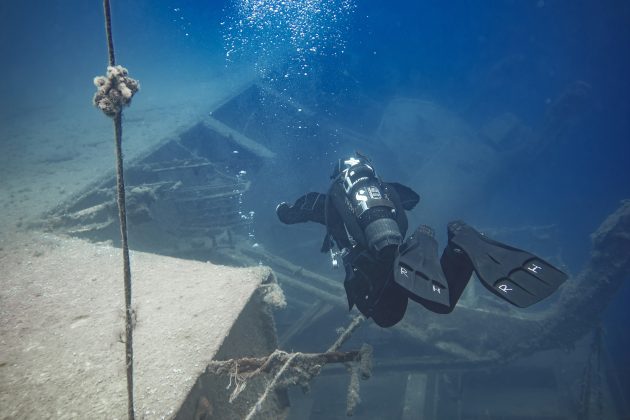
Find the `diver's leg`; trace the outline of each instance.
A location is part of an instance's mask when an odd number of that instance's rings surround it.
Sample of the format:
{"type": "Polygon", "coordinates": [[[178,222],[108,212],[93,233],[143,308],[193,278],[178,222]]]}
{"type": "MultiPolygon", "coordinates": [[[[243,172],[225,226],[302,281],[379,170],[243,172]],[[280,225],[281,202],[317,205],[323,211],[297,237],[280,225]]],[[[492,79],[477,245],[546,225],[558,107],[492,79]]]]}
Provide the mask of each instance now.
{"type": "Polygon", "coordinates": [[[404,316],[408,301],[407,294],[399,285],[394,282],[390,265],[376,259],[367,251],[362,251],[354,249],[343,257],[346,273],[344,284],[350,310],[355,304],[362,314],[373,319],[378,326],[385,328],[392,326],[399,322],[404,316]]]}

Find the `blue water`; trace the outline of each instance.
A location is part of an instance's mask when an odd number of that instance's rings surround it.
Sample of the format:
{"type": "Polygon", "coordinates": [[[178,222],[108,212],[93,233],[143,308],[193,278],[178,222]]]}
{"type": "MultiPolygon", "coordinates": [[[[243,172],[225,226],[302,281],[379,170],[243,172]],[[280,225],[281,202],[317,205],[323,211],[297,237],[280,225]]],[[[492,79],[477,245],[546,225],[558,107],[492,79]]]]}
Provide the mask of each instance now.
{"type": "MultiPolygon", "coordinates": [[[[141,104],[143,92],[172,91],[236,72],[249,72],[257,79],[314,110],[317,114],[370,138],[377,132],[378,112],[395,98],[418,98],[437,104],[475,129],[506,111],[537,133],[545,133],[552,104],[576,86],[586,86],[583,94],[572,99],[562,115],[562,130],[548,132],[544,146],[513,158],[500,176],[489,178],[458,216],[481,226],[506,227],[554,225],[553,243],[539,248],[551,253],[561,248],[563,266],[575,275],[590,257],[589,236],[622,200],[630,197],[630,3],[625,0],[530,0],[454,1],[310,0],[299,1],[261,0],[141,0],[126,2],[112,0],[114,32],[118,58],[141,81],[143,90],[136,100],[141,104]]],[[[0,88],[0,110],[3,122],[44,106],[88,104],[92,94],[91,77],[104,71],[106,54],[100,3],[77,0],[51,1],[33,0],[0,3],[0,51],[4,60],[0,88]]],[[[622,393],[630,395],[630,372],[627,368],[630,339],[628,332],[630,291],[627,280],[604,314],[605,341],[612,369],[620,381],[622,393]]],[[[296,199],[271,188],[249,198],[248,205],[257,210],[257,240],[292,257],[270,227],[278,223],[274,218],[275,203],[296,199]]],[[[316,137],[286,147],[297,161],[314,152],[330,162],[352,151],[341,137],[318,145],[316,137]]],[[[385,175],[405,177],[409,168],[397,166],[397,157],[413,157],[414,147],[401,139],[399,148],[373,146],[375,166],[385,175]]],[[[286,192],[326,188],[330,165],[286,176],[286,192]]],[[[418,223],[425,216],[443,224],[442,216],[429,212],[411,218],[418,223]]],[[[319,231],[311,230],[314,251],[318,254],[319,231]]],[[[430,210],[432,198],[419,191],[430,210]]],[[[629,410],[619,414],[628,419],[629,410]]]]}

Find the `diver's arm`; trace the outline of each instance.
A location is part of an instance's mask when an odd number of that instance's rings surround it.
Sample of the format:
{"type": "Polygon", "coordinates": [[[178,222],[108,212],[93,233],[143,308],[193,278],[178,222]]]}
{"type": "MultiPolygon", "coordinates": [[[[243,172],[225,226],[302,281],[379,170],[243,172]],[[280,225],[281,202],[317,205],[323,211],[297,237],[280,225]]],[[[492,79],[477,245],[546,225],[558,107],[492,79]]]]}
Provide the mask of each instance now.
{"type": "Polygon", "coordinates": [[[289,205],[284,202],[280,203],[276,209],[277,216],[282,223],[289,224],[304,223],[309,221],[319,223],[325,226],[325,205],[326,195],[321,193],[314,192],[310,192],[297,199],[293,205],[289,205]]]}
{"type": "Polygon", "coordinates": [[[399,183],[393,182],[387,182],[386,184],[394,189],[398,195],[402,206],[405,210],[409,211],[413,209],[417,205],[420,200],[420,196],[411,188],[399,183]]]}

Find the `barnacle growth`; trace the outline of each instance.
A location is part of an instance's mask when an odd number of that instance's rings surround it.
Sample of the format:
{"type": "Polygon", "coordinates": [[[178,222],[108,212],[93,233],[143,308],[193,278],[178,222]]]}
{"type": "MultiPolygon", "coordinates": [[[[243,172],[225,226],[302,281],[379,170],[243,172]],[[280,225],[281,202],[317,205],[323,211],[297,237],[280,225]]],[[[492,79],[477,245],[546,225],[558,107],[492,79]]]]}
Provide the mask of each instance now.
{"type": "Polygon", "coordinates": [[[93,99],[93,104],[104,112],[108,117],[113,117],[121,112],[123,107],[129,105],[133,96],[139,89],[139,81],[128,77],[128,70],[120,65],[115,66],[108,66],[106,76],[98,76],[94,78],[94,85],[98,88],[93,99]]]}

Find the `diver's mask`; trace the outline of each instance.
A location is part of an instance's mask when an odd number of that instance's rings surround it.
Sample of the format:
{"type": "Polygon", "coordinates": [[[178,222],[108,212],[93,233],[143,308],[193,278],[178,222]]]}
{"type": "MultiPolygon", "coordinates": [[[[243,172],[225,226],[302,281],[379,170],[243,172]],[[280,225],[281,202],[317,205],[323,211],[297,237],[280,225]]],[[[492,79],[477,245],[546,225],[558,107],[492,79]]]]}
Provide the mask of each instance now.
{"type": "Polygon", "coordinates": [[[344,223],[349,237],[356,242],[363,242],[364,246],[378,257],[383,258],[392,258],[403,239],[397,220],[396,207],[389,198],[385,187],[376,174],[368,159],[361,157],[357,158],[353,157],[339,162],[336,170],[333,174],[338,192],[345,195],[344,223]],[[349,216],[354,216],[355,221],[348,220],[349,216]]]}

